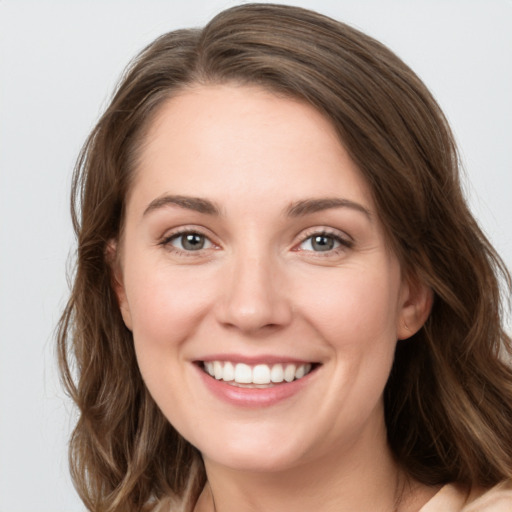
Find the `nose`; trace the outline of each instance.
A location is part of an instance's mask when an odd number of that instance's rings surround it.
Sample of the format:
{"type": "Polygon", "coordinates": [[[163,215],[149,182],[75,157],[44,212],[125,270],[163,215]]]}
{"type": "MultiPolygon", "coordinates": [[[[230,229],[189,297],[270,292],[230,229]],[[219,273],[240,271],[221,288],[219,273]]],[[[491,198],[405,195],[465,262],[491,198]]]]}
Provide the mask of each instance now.
{"type": "Polygon", "coordinates": [[[278,262],[273,262],[270,257],[256,256],[245,257],[241,256],[235,261],[231,261],[228,270],[221,299],[217,305],[217,317],[219,322],[228,328],[235,328],[246,333],[252,334],[275,330],[284,327],[290,323],[292,318],[292,307],[285,288],[283,276],[278,262]]]}

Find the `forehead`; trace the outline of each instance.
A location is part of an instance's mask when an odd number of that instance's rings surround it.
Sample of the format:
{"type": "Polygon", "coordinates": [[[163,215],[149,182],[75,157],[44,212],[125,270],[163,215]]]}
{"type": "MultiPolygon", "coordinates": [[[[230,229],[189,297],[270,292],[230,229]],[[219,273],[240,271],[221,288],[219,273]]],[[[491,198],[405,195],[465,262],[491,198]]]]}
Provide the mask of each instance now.
{"type": "Polygon", "coordinates": [[[299,100],[274,94],[258,87],[227,85],[198,86],[179,92],[160,107],[145,134],[135,171],[134,190],[141,189],[147,195],[149,190],[190,195],[222,196],[222,190],[226,191],[226,199],[232,199],[236,195],[261,199],[277,189],[288,200],[300,200],[305,195],[313,197],[336,191],[345,195],[353,195],[369,204],[371,200],[367,184],[344,148],[331,122],[317,110],[308,104],[299,100]]]}

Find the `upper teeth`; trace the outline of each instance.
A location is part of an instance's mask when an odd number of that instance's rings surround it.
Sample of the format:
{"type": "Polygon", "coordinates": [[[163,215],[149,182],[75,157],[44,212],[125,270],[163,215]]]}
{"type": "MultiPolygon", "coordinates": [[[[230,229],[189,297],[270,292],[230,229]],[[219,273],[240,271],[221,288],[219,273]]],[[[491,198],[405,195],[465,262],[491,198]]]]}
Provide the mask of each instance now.
{"type": "Polygon", "coordinates": [[[312,365],[308,363],[299,365],[290,363],[268,365],[264,364],[250,365],[242,363],[236,363],[217,361],[208,361],[203,363],[205,370],[213,377],[218,380],[229,381],[233,381],[240,384],[267,384],[274,383],[291,382],[295,379],[300,379],[310,372],[312,365]]]}

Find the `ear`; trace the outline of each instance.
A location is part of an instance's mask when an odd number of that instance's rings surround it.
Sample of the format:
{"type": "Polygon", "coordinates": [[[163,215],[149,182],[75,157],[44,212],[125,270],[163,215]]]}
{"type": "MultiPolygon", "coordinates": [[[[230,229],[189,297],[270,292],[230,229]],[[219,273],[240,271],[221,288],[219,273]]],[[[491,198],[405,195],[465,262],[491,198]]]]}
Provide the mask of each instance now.
{"type": "Polygon", "coordinates": [[[130,310],[125,289],[122,269],[118,251],[118,243],[114,240],[110,240],[107,244],[105,256],[111,271],[111,278],[112,280],[111,285],[116,295],[119,307],[124,323],[129,330],[132,330],[132,322],[130,310]]]}
{"type": "Polygon", "coordinates": [[[401,308],[397,323],[397,339],[406,339],[412,336],[421,329],[430,314],[433,302],[433,292],[431,288],[417,278],[411,276],[403,280],[401,294],[401,308]]]}

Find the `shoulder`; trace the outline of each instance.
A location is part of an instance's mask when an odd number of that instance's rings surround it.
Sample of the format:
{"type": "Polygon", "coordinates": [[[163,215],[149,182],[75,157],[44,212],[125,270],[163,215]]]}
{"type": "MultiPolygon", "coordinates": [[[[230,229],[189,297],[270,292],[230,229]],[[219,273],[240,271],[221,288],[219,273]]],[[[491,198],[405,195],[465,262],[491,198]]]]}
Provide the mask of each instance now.
{"type": "Polygon", "coordinates": [[[502,482],[491,488],[481,488],[469,490],[455,484],[449,484],[442,487],[436,495],[427,503],[421,508],[420,512],[512,512],[512,479],[502,482]]]}
{"type": "Polygon", "coordinates": [[[508,479],[493,487],[482,492],[471,493],[467,503],[462,510],[462,512],[512,512],[512,479],[508,479]]]}

